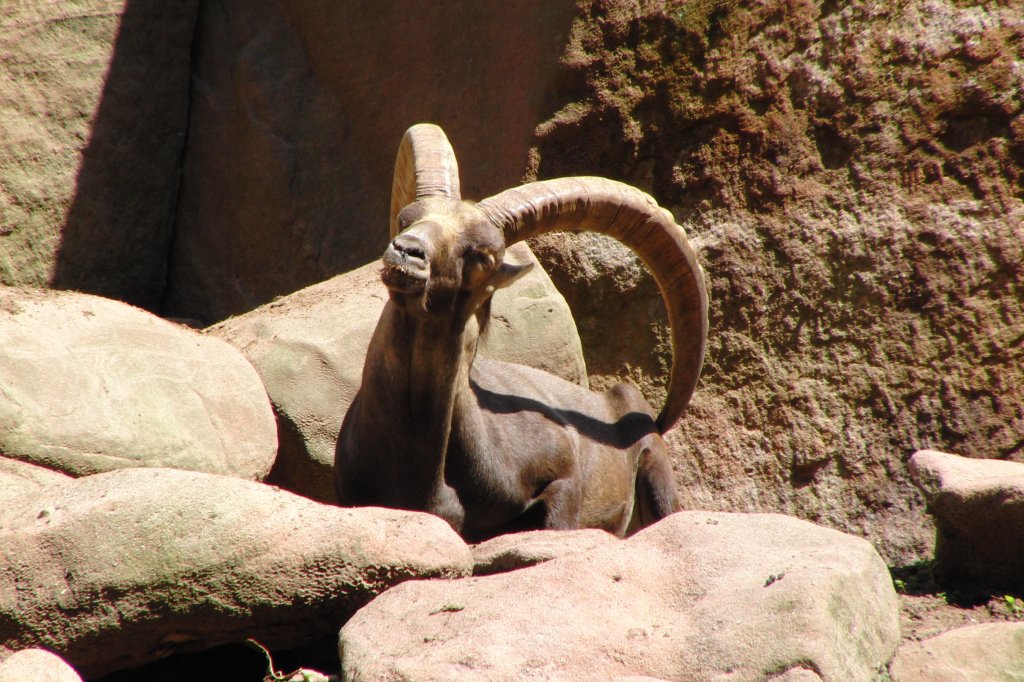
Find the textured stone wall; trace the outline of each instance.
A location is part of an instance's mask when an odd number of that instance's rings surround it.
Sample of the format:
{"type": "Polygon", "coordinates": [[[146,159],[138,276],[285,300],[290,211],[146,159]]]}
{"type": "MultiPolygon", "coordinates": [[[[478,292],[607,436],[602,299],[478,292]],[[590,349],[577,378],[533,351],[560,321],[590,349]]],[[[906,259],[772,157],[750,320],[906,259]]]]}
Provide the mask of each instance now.
{"type": "MultiPolygon", "coordinates": [[[[918,494],[909,483],[904,460],[919,447],[936,447],[975,456],[1024,460],[1024,221],[1024,12],[1018,2],[966,7],[954,2],[580,2],[551,117],[538,125],[532,172],[538,178],[580,173],[608,175],[644,187],[669,207],[697,242],[713,293],[707,366],[688,417],[671,436],[680,487],[691,506],[741,510],[781,510],[869,536],[894,561],[920,556],[933,540],[918,494]]],[[[667,349],[656,289],[631,255],[597,237],[549,238],[534,247],[575,310],[594,386],[630,376],[658,401],[667,349]]]]}

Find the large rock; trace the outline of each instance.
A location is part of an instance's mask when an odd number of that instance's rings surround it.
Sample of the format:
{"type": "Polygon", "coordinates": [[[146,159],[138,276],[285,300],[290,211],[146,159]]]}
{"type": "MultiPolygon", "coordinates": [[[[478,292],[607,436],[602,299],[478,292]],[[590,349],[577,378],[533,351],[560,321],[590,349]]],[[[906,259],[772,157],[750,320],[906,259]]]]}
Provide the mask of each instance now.
{"type": "Polygon", "coordinates": [[[887,568],[868,542],[788,517],[684,512],[668,518],[624,541],[513,572],[453,582],[406,583],[385,593],[357,613],[342,629],[339,646],[344,678],[384,680],[599,679],[634,676],[674,679],[762,680],[787,673],[787,679],[872,680],[890,662],[899,641],[897,600],[887,568]]]}
{"type": "Polygon", "coordinates": [[[3,456],[0,456],[0,503],[4,503],[7,499],[14,498],[25,493],[41,489],[51,484],[65,482],[71,479],[66,474],[29,463],[3,456]]]}
{"type": "Polygon", "coordinates": [[[175,653],[253,638],[270,648],[289,648],[330,634],[359,607],[390,586],[413,577],[459,577],[472,572],[471,552],[444,521],[429,515],[370,508],[348,509],[322,505],[263,484],[227,477],[165,469],[129,469],[86,477],[28,494],[0,508],[0,654],[37,646],[58,652],[88,678],[175,653]]]}
{"type": "Polygon", "coordinates": [[[81,678],[74,669],[58,656],[48,651],[33,648],[18,651],[0,661],[0,682],[82,682],[81,678]]]}
{"type": "Polygon", "coordinates": [[[542,117],[574,10],[575,0],[501,3],[500,7],[470,0],[435,3],[327,3],[316,0],[213,0],[201,3],[189,134],[170,279],[169,312],[216,321],[374,260],[385,249],[393,163],[402,133],[415,122],[436,122],[449,134],[461,164],[463,196],[476,200],[518,184],[528,161],[528,149],[536,122],[542,117]]]}
{"type": "Polygon", "coordinates": [[[4,384],[0,394],[0,453],[79,476],[134,465],[173,467],[259,479],[269,472],[277,450],[276,426],[272,410],[257,373],[238,351],[219,339],[210,338],[120,302],[84,294],[0,287],[0,373],[4,384]]]}
{"type": "Polygon", "coordinates": [[[920,642],[908,642],[901,647],[891,667],[892,682],[1015,682],[1024,678],[1024,623],[987,623],[953,630],[920,642]]]}
{"type": "Polygon", "coordinates": [[[189,66],[198,0],[150,3],[127,0],[67,0],[60,2],[4,2],[0,8],[0,188],[0,285],[49,285],[101,294],[156,310],[163,297],[188,114],[189,66]]]}
{"type": "Polygon", "coordinates": [[[988,590],[1024,593],[1024,463],[976,459],[922,449],[910,458],[910,472],[924,493],[936,525],[935,559],[937,572],[943,581],[962,582],[988,590]]]}
{"type": "MultiPolygon", "coordinates": [[[[378,261],[300,291],[208,329],[208,333],[238,347],[258,370],[277,413],[281,436],[279,455],[269,481],[321,501],[335,501],[332,475],[335,446],[343,417],[361,383],[365,352],[388,294],[379,277],[378,261]]],[[[535,366],[586,386],[586,372],[575,326],[565,303],[540,266],[494,297],[491,326],[479,353],[483,356],[535,366]]],[[[518,264],[537,261],[524,243],[509,248],[506,259],[518,264]]]]}
{"type": "MultiPolygon", "coordinates": [[[[608,0],[581,5],[563,61],[562,86],[553,93],[552,115],[538,126],[531,178],[592,174],[618,178],[647,190],[673,212],[697,246],[711,289],[709,344],[704,372],[687,416],[669,437],[684,504],[699,509],[783,511],[868,537],[892,563],[911,562],[929,554],[932,540],[921,497],[907,474],[903,456],[924,444],[994,458],[1023,458],[1024,300],[1018,283],[1024,280],[1024,95],[1022,12],[1019,3],[966,3],[938,0],[886,4],[796,1],[652,3],[608,0]]],[[[552,236],[533,246],[574,312],[595,388],[625,377],[635,380],[654,403],[659,400],[669,353],[657,289],[632,255],[595,238],[552,236]]]]}

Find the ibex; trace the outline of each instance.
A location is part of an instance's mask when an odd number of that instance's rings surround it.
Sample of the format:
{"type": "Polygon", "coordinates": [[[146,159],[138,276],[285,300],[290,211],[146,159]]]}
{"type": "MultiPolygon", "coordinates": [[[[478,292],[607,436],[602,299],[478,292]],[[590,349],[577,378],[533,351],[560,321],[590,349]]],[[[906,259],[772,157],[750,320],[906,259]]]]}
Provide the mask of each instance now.
{"type": "Polygon", "coordinates": [[[457,163],[450,144],[439,127],[423,124],[409,128],[400,145],[392,187],[391,242],[384,252],[381,277],[390,294],[369,346],[360,388],[343,420],[335,455],[335,486],[342,505],[374,505],[430,512],[441,517],[470,542],[507,532],[539,528],[601,528],[622,536],[680,509],[663,435],[679,419],[691,397],[702,365],[707,328],[707,296],[700,267],[681,227],[645,193],[622,183],[595,177],[565,178],[531,183],[473,204],[461,200],[457,163]],[[633,249],[650,268],[666,301],[674,356],[666,402],[658,418],[636,388],[625,383],[599,394],[536,369],[477,357],[478,342],[487,325],[492,295],[530,269],[502,262],[506,246],[552,230],[591,230],[611,235],[633,249]]]}

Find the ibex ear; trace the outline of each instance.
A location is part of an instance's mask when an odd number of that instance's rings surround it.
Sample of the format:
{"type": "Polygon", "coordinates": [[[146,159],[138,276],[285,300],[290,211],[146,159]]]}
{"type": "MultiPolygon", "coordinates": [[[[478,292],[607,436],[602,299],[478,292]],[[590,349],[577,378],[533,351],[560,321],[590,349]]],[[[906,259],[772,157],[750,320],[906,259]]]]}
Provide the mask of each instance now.
{"type": "Polygon", "coordinates": [[[492,292],[510,285],[529,272],[533,267],[533,263],[529,262],[522,265],[515,265],[503,262],[497,269],[491,277],[486,288],[492,292]]]}

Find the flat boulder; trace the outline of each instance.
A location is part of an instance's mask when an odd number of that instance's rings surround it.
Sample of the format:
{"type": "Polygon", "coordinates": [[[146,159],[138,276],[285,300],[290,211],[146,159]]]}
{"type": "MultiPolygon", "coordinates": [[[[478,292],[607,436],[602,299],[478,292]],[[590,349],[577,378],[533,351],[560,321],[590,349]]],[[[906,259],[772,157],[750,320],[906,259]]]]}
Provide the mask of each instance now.
{"type": "Polygon", "coordinates": [[[901,646],[891,668],[892,682],[968,682],[983,680],[987,682],[1014,682],[1024,679],[1024,623],[986,623],[952,630],[919,642],[911,642],[901,646]]]}
{"type": "MultiPolygon", "coordinates": [[[[334,502],[333,469],[335,447],[342,420],[361,383],[364,359],[370,340],[388,296],[379,276],[380,262],[375,262],[307,288],[206,329],[207,334],[232,343],[247,357],[260,374],[278,416],[281,438],[279,456],[269,481],[319,501],[334,502]]],[[[565,303],[525,243],[508,249],[506,260],[516,263],[534,262],[534,270],[494,297],[491,326],[480,350],[482,356],[534,366],[585,386],[586,371],[576,327],[565,303]]]]}
{"type": "Polygon", "coordinates": [[[0,507],[0,655],[35,646],[57,652],[88,678],[135,666],[181,651],[192,651],[253,638],[272,649],[293,647],[334,633],[350,615],[388,587],[412,578],[454,578],[472,573],[471,551],[445,522],[431,515],[375,508],[346,509],[323,505],[265,484],[230,477],[168,469],[138,468],[93,475],[31,492],[0,507]]]}
{"type": "Polygon", "coordinates": [[[900,642],[897,598],[886,566],[869,542],[786,516],[680,512],[622,541],[512,572],[457,581],[406,583],[386,592],[357,613],[341,630],[339,645],[343,679],[489,680],[494,679],[619,679],[870,680],[885,669],[900,642]]]}
{"type": "Polygon", "coordinates": [[[1024,464],[1007,461],[969,458],[930,450],[920,450],[911,457],[909,468],[914,481],[923,492],[936,525],[935,562],[940,578],[992,591],[1024,592],[1024,464]]]}
{"type": "Polygon", "coordinates": [[[274,415],[258,374],[234,347],[119,301],[79,293],[0,287],[0,373],[4,384],[0,396],[0,451],[6,456],[80,476],[127,467],[149,466],[178,468],[257,479],[267,476],[276,456],[277,436],[274,415]]]}

